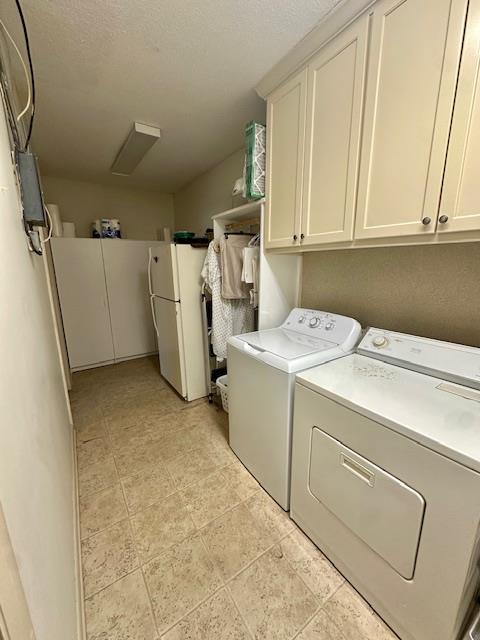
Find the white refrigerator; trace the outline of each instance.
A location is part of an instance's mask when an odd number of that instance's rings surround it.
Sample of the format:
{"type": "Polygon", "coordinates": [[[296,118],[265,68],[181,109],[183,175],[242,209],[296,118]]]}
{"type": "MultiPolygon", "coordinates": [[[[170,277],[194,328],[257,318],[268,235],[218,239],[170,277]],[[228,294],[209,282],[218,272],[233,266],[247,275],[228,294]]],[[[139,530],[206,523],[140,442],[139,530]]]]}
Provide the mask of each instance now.
{"type": "Polygon", "coordinates": [[[170,243],[161,243],[149,249],[149,281],[151,305],[154,325],[157,334],[161,374],[185,400],[191,401],[208,395],[202,313],[201,287],[202,283],[201,273],[207,250],[189,245],[177,245],[170,243]]]}

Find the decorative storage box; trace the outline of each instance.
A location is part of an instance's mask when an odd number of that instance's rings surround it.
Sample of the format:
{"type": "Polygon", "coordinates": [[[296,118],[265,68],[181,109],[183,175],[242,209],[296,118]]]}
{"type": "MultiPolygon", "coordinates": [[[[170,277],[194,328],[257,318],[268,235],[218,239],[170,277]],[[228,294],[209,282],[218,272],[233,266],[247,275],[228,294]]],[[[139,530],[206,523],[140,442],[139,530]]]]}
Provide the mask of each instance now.
{"type": "Polygon", "coordinates": [[[266,152],[266,126],[252,121],[245,126],[246,150],[246,165],[245,178],[246,198],[252,200],[263,198],[265,194],[265,174],[266,152]]]}

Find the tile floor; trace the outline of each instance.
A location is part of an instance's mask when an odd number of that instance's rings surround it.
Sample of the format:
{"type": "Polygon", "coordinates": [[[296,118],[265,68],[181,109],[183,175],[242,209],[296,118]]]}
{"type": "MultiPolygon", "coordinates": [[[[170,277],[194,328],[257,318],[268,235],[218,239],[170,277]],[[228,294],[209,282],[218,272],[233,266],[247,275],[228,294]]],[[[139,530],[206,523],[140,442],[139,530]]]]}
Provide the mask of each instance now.
{"type": "Polygon", "coordinates": [[[147,358],[74,374],[71,399],[77,438],[83,573],[88,640],[288,640],[393,640],[395,636],[241,465],[228,447],[226,413],[202,400],[187,406],[160,378],[156,358],[147,358]]]}

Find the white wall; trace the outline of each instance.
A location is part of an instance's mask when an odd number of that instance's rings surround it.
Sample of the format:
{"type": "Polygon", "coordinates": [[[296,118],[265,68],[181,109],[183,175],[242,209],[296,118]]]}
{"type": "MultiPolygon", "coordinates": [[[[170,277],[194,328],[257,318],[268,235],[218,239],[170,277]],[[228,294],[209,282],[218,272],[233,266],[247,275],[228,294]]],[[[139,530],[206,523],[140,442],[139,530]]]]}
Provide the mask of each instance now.
{"type": "Polygon", "coordinates": [[[175,230],[191,230],[202,236],[207,227],[212,227],[211,217],[215,214],[246,202],[241,198],[231,196],[235,180],[243,175],[244,149],[242,148],[229,156],[223,161],[205,173],[197,177],[190,183],[174,194],[175,216],[175,230]]]}
{"type": "Polygon", "coordinates": [[[0,272],[0,298],[3,302],[0,317],[0,414],[1,418],[0,475],[0,499],[30,611],[37,640],[74,640],[77,636],[77,625],[72,454],[72,431],[69,421],[48,293],[43,258],[28,252],[12,168],[3,104],[0,100],[0,208],[2,223],[0,242],[2,265],[0,272]]]}
{"type": "Polygon", "coordinates": [[[173,228],[174,221],[173,198],[172,194],[105,185],[50,176],[42,176],[42,184],[46,202],[51,202],[59,205],[63,221],[75,222],[77,237],[91,237],[91,220],[102,218],[119,218],[122,230],[122,237],[129,239],[146,240],[154,240],[161,239],[164,226],[173,228]]]}

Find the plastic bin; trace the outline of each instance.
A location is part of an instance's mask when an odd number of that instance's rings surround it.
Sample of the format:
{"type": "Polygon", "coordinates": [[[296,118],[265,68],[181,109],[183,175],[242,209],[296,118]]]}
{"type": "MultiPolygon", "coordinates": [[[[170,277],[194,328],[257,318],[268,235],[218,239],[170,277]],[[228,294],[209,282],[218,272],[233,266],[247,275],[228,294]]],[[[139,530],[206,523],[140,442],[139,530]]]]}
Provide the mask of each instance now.
{"type": "Polygon", "coordinates": [[[224,375],[217,378],[216,384],[220,391],[222,402],[223,410],[228,413],[228,375],[224,375]]]}

